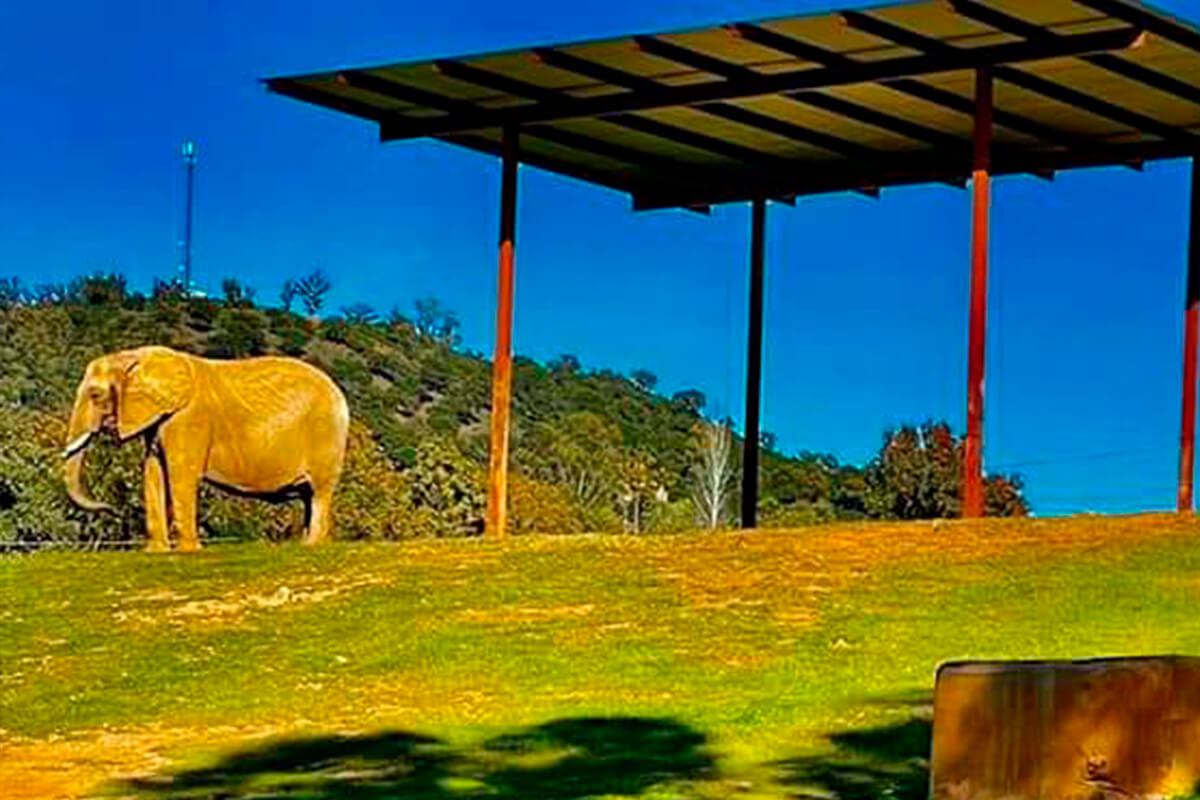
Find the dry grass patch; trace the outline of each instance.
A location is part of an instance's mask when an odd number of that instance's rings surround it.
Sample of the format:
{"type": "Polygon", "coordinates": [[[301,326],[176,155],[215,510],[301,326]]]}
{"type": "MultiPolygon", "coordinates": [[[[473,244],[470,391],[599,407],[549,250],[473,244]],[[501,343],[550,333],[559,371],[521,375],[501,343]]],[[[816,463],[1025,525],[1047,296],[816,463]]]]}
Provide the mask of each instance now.
{"type": "Polygon", "coordinates": [[[278,584],[272,588],[255,591],[242,587],[229,587],[220,598],[191,599],[188,595],[168,588],[146,590],[125,596],[113,604],[112,618],[119,626],[150,627],[162,625],[211,626],[226,626],[240,624],[249,612],[296,609],[342,596],[361,589],[385,584],[384,578],[377,576],[347,576],[337,574],[278,584]]]}

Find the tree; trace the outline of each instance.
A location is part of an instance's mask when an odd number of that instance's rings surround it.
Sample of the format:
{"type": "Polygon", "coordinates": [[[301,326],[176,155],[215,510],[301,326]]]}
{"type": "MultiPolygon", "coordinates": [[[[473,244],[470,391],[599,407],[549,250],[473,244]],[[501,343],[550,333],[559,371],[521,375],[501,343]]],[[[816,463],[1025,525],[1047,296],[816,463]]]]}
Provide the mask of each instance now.
{"type": "Polygon", "coordinates": [[[65,302],[68,298],[68,289],[65,284],[59,283],[40,283],[35,288],[33,293],[35,303],[41,306],[46,306],[57,305],[65,302]]]}
{"type": "Polygon", "coordinates": [[[562,354],[548,363],[548,367],[553,375],[560,378],[573,376],[579,373],[581,369],[581,362],[577,356],[570,354],[562,354]]]}
{"type": "Polygon", "coordinates": [[[124,276],[116,272],[106,273],[99,271],[91,275],[80,277],[73,280],[67,290],[67,298],[84,305],[99,307],[123,307],[128,297],[127,283],[124,276]]]}
{"type": "MultiPolygon", "coordinates": [[[[946,422],[927,422],[919,426],[906,425],[886,433],[880,453],[866,470],[867,492],[867,507],[872,516],[901,519],[955,518],[961,513],[962,459],[963,444],[946,422]]],[[[995,475],[989,477],[986,487],[987,513],[999,516],[1023,516],[1029,512],[1019,478],[995,475]]]]}
{"type": "Polygon", "coordinates": [[[343,306],[341,312],[347,323],[351,324],[366,325],[374,323],[377,319],[377,315],[373,308],[368,304],[364,303],[356,303],[349,306],[343,306]]]}
{"type": "Polygon", "coordinates": [[[0,311],[14,307],[23,303],[25,298],[25,293],[19,279],[15,277],[9,278],[0,278],[0,311]]]}
{"type": "Polygon", "coordinates": [[[732,455],[732,434],[728,424],[703,421],[695,426],[693,431],[696,460],[692,474],[692,500],[697,520],[702,526],[710,530],[721,527],[726,521],[729,497],[734,477],[734,465],[732,455]]]}
{"type": "Polygon", "coordinates": [[[332,288],[332,284],[323,271],[319,269],[296,281],[296,290],[300,296],[309,317],[315,317],[319,314],[325,303],[325,297],[332,288]]]}
{"type": "Polygon", "coordinates": [[[235,278],[227,277],[222,282],[222,288],[224,303],[227,308],[252,308],[255,290],[243,284],[235,278]]]}
{"type": "Polygon", "coordinates": [[[658,382],[657,376],[653,373],[644,369],[634,370],[630,377],[635,386],[648,393],[653,392],[658,382]]]}
{"type": "Polygon", "coordinates": [[[691,413],[698,414],[702,411],[706,404],[706,396],[701,391],[694,389],[687,389],[675,393],[672,398],[675,403],[691,413]]]}
{"type": "Polygon", "coordinates": [[[456,313],[446,308],[435,298],[426,298],[415,301],[416,316],[413,323],[419,335],[438,342],[450,347],[456,346],[460,339],[459,335],[460,323],[456,313]]]}
{"type": "Polygon", "coordinates": [[[643,450],[624,450],[619,461],[619,493],[617,499],[621,508],[624,527],[627,532],[640,533],[649,517],[649,510],[654,502],[666,500],[657,464],[653,456],[643,450]]]}
{"type": "Polygon", "coordinates": [[[280,291],[280,300],[282,309],[287,312],[290,312],[293,303],[298,292],[298,288],[295,280],[291,279],[286,279],[283,284],[280,291]]]}
{"type": "Polygon", "coordinates": [[[617,493],[621,470],[622,448],[621,431],[617,426],[600,415],[592,412],[575,412],[561,419],[543,422],[534,426],[523,442],[522,459],[538,477],[550,483],[564,487],[578,506],[586,510],[602,505],[610,505],[617,493]]]}

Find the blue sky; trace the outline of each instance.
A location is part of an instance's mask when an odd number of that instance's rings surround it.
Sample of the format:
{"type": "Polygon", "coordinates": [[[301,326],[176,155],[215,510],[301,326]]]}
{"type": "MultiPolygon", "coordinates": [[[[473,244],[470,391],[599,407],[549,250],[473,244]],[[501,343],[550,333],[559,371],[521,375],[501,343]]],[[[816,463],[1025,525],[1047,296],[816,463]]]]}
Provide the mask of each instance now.
{"type": "MultiPolygon", "coordinates": [[[[32,283],[63,280],[89,269],[120,269],[140,288],[175,269],[182,212],[181,140],[200,142],[194,269],[199,281],[215,289],[224,276],[238,276],[273,302],[284,279],[320,267],[335,278],[333,308],[364,300],[382,311],[433,295],[460,314],[467,348],[491,353],[499,166],[487,157],[424,141],[380,146],[373,126],[266,93],[261,77],[827,9],[827,0],[665,0],[564,5],[543,0],[410,2],[229,0],[197,2],[0,3],[0,272],[32,283]]],[[[1062,174],[1053,185],[1024,178],[1001,179],[995,189],[985,460],[988,468],[1022,467],[1037,512],[1127,511],[1174,506],[1188,184],[1185,162],[1163,162],[1140,173],[1114,169],[1062,174]]],[[[816,450],[859,464],[876,452],[884,427],[933,417],[964,427],[969,194],[943,187],[892,190],[877,202],[849,195],[804,199],[795,208],[771,207],[768,235],[764,424],[785,451],[816,450]]],[[[633,215],[624,196],[529,169],[521,173],[515,349],[538,360],[573,352],[589,367],[654,371],[664,392],[699,387],[715,412],[741,418],[749,209],[723,206],[710,219],[675,211],[633,215]]],[[[1158,3],[1185,15],[1184,1],[1158,3]]]]}

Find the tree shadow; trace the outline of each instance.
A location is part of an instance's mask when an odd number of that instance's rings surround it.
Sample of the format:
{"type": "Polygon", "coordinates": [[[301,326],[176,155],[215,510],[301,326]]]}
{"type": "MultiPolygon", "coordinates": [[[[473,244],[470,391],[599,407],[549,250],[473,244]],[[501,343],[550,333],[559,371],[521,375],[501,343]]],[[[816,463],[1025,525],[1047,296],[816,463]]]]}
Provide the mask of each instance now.
{"type": "Polygon", "coordinates": [[[773,764],[779,770],[777,779],[782,785],[792,788],[794,797],[813,798],[835,797],[839,800],[925,800],[929,791],[929,764],[932,742],[932,721],[924,718],[913,718],[901,723],[866,729],[838,732],[828,737],[835,750],[827,755],[791,759],[773,764]]]}
{"type": "Polygon", "coordinates": [[[588,718],[557,720],[493,738],[474,748],[456,748],[438,739],[398,730],[359,737],[336,735],[272,741],[229,754],[212,766],[131,780],[114,787],[117,793],[150,800],[352,800],[437,800],[478,796],[506,800],[570,800],[616,794],[635,795],[657,786],[702,779],[714,773],[714,760],[706,750],[706,736],[674,720],[626,717],[588,718]]]}

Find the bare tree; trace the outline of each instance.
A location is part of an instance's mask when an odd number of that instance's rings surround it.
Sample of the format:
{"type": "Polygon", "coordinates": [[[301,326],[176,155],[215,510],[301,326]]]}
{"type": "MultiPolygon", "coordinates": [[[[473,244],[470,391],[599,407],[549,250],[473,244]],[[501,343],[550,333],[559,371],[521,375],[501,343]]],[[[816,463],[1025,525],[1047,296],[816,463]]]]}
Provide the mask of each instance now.
{"type": "Polygon", "coordinates": [[[727,507],[734,476],[734,466],[732,456],[732,435],[729,424],[703,421],[695,427],[697,462],[693,475],[692,498],[698,522],[707,529],[716,529],[726,521],[727,507]]]}

